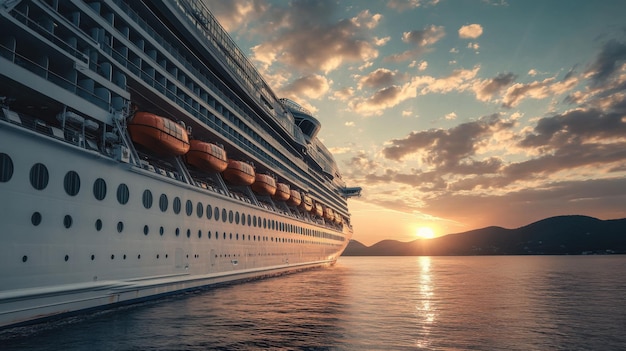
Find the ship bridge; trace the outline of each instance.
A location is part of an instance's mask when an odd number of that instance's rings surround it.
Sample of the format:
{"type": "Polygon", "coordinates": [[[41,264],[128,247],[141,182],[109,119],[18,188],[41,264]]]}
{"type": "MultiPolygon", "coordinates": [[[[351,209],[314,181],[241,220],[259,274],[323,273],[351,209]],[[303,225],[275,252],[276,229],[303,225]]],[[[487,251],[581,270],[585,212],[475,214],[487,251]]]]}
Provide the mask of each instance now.
{"type": "Polygon", "coordinates": [[[360,197],[361,195],[362,188],[360,187],[345,187],[340,189],[341,195],[346,198],[353,197],[360,197]]]}
{"type": "Polygon", "coordinates": [[[280,101],[292,114],[295,120],[295,124],[300,128],[309,141],[315,138],[317,134],[321,128],[321,123],[314,117],[311,112],[297,103],[289,99],[285,98],[281,98],[280,101]]]}

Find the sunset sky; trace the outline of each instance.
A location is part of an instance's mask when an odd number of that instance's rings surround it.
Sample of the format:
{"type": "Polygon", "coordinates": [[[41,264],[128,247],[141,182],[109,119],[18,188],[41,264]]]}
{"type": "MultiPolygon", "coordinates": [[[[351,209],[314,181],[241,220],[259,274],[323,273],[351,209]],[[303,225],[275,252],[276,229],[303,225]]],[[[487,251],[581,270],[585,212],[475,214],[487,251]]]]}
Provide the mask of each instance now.
{"type": "Polygon", "coordinates": [[[362,197],[349,200],[356,240],[369,245],[384,239],[416,240],[419,227],[431,228],[437,236],[495,225],[512,229],[554,215],[583,214],[605,219],[626,218],[626,1],[520,0],[445,0],[327,1],[211,0],[206,3],[279,97],[287,97],[312,110],[323,126],[318,136],[333,153],[349,186],[363,186],[362,197]]]}

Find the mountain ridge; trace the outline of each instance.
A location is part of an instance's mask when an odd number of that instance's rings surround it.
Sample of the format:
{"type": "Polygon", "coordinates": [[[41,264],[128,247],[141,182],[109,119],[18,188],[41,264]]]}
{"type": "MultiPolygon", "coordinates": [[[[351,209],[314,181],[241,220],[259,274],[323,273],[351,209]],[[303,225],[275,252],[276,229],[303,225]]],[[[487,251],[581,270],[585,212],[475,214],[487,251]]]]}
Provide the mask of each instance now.
{"type": "Polygon", "coordinates": [[[554,255],[567,254],[593,254],[626,253],[626,218],[622,219],[602,220],[592,217],[580,215],[567,215],[546,218],[515,229],[509,229],[496,226],[491,226],[459,233],[450,234],[432,239],[418,239],[408,242],[386,239],[369,246],[364,245],[356,240],[351,240],[343,254],[345,256],[405,256],[428,255],[535,255],[550,254],[554,255]]]}

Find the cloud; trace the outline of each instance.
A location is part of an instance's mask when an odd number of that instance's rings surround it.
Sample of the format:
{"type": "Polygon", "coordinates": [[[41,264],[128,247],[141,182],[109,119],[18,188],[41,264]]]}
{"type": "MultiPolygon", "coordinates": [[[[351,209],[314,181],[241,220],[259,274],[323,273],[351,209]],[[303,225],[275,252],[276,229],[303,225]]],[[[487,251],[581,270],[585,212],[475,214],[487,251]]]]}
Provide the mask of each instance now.
{"type": "Polygon", "coordinates": [[[626,63],[626,43],[615,41],[617,40],[609,40],[603,47],[601,51],[586,73],[591,79],[593,84],[596,85],[601,84],[612,78],[616,73],[625,71],[622,65],[626,63]]]}
{"type": "Polygon", "coordinates": [[[248,21],[248,19],[256,13],[262,13],[266,10],[266,6],[262,2],[253,0],[239,1],[204,0],[205,2],[215,16],[219,18],[220,23],[226,31],[231,32],[243,25],[248,21]]]}
{"type": "Polygon", "coordinates": [[[542,81],[536,81],[529,83],[517,83],[509,87],[504,93],[502,106],[508,108],[517,106],[523,100],[527,98],[539,99],[543,99],[563,94],[575,87],[579,82],[579,78],[568,74],[567,78],[561,81],[557,81],[554,77],[547,78],[542,81]]]}
{"type": "Polygon", "coordinates": [[[479,37],[483,34],[483,27],[479,24],[469,24],[471,25],[466,25],[461,27],[458,31],[459,37],[463,39],[475,39],[479,37]]]}
{"type": "Polygon", "coordinates": [[[318,99],[330,90],[330,84],[327,78],[323,76],[315,74],[302,77],[295,80],[283,88],[282,91],[283,95],[295,99],[302,99],[303,96],[311,99],[318,99]]]}
{"type": "Polygon", "coordinates": [[[363,77],[359,80],[358,85],[359,89],[364,87],[371,88],[380,88],[386,86],[393,85],[396,79],[397,71],[392,71],[388,69],[384,68],[379,68],[373,72],[363,77]]]}
{"type": "Polygon", "coordinates": [[[431,25],[421,30],[415,30],[403,33],[402,37],[402,41],[412,46],[412,48],[401,53],[391,55],[385,58],[386,61],[399,62],[417,57],[429,51],[431,46],[441,40],[445,35],[445,30],[443,26],[431,25]]]}
{"type": "Polygon", "coordinates": [[[476,86],[475,90],[477,98],[481,101],[488,101],[492,99],[494,95],[499,93],[513,82],[514,82],[518,75],[508,72],[510,73],[499,73],[496,77],[482,81],[476,86]]]}
{"type": "Polygon", "coordinates": [[[296,1],[285,5],[290,7],[272,7],[259,21],[261,26],[270,26],[265,29],[274,33],[271,40],[261,43],[253,48],[253,59],[267,67],[279,62],[306,73],[310,73],[319,71],[328,72],[336,69],[346,62],[359,62],[368,61],[378,56],[377,45],[384,45],[385,41],[374,37],[372,31],[379,23],[382,17],[380,14],[373,14],[366,10],[361,12],[357,16],[340,20],[336,22],[329,22],[330,14],[337,11],[337,6],[334,2],[328,1],[296,1]]]}
{"type": "Polygon", "coordinates": [[[438,4],[440,0],[389,0],[387,3],[387,7],[397,10],[398,12],[402,12],[408,9],[413,9],[422,6],[433,6],[438,4]]]}

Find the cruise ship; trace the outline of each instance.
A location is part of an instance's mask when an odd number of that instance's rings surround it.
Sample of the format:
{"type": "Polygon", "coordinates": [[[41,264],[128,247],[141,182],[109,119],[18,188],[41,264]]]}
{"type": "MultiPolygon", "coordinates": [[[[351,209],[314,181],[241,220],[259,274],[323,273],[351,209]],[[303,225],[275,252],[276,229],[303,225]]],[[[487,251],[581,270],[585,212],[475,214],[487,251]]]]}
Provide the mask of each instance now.
{"type": "Polygon", "coordinates": [[[335,263],[354,233],[346,200],[361,193],[361,187],[347,187],[331,154],[316,136],[322,125],[312,113],[294,101],[278,98],[201,0],[0,0],[0,328],[27,324],[223,283],[238,282],[335,263]]]}

